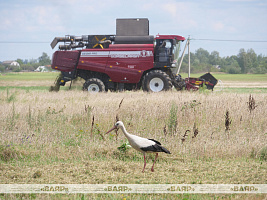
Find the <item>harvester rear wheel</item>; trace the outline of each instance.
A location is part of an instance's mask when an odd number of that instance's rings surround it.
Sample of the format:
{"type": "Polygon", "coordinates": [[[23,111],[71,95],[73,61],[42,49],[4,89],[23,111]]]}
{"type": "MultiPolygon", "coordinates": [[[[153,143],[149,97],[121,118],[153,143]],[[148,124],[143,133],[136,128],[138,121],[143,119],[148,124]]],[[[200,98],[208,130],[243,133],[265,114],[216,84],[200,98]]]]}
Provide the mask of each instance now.
{"type": "Polygon", "coordinates": [[[172,85],[170,77],[164,72],[160,70],[154,70],[152,71],[151,71],[145,75],[142,85],[143,90],[149,92],[157,92],[170,90],[172,87],[172,85]]]}
{"type": "Polygon", "coordinates": [[[86,81],[83,86],[83,90],[86,91],[91,92],[89,93],[105,92],[105,86],[104,84],[100,79],[96,78],[92,78],[87,80],[86,81]]]}

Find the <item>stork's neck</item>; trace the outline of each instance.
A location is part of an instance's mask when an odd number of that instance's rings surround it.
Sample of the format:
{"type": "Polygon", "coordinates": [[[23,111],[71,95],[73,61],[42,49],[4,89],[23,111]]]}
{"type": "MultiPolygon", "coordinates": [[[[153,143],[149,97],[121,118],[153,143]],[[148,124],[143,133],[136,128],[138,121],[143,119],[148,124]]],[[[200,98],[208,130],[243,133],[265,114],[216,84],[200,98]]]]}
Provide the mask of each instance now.
{"type": "Polygon", "coordinates": [[[125,135],[127,139],[131,138],[131,134],[130,134],[127,132],[125,127],[123,126],[122,125],[121,129],[124,134],[125,135]]]}

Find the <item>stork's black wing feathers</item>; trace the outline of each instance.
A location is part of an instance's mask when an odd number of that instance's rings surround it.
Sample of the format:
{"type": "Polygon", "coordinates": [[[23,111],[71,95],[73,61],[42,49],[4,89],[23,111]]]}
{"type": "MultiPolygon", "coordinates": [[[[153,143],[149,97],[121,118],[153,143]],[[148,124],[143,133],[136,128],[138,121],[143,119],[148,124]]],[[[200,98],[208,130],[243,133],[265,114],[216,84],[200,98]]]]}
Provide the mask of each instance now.
{"type": "Polygon", "coordinates": [[[156,145],[153,145],[141,148],[140,149],[146,152],[164,152],[168,154],[171,154],[170,151],[169,151],[164,147],[160,146],[162,145],[154,144],[156,145]]]}
{"type": "Polygon", "coordinates": [[[153,141],[157,144],[160,145],[161,145],[161,143],[153,139],[147,139],[153,141]]]}

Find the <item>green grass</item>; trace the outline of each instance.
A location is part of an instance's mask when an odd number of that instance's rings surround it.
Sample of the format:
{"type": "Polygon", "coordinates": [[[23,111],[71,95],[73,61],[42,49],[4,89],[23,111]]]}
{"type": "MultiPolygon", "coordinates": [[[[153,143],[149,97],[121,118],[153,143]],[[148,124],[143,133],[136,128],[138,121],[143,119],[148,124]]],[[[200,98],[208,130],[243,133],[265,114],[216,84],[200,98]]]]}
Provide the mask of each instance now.
{"type": "MultiPolygon", "coordinates": [[[[27,92],[32,91],[49,91],[50,86],[0,86],[0,91],[6,91],[7,89],[12,90],[22,90],[27,92]]],[[[82,88],[81,86],[77,86],[73,85],[75,86],[71,87],[71,90],[78,90],[82,92],[82,88]]],[[[69,86],[64,86],[66,87],[61,87],[60,90],[69,90],[69,86]]],[[[51,84],[52,86],[52,83],[51,84]]]]}
{"type": "Polygon", "coordinates": [[[216,74],[216,73],[212,75],[214,75],[216,79],[224,81],[234,81],[251,82],[267,82],[267,74],[216,74]]]}
{"type": "MultiPolygon", "coordinates": [[[[211,71],[211,73],[217,80],[228,81],[234,81],[251,82],[267,82],[267,74],[232,74],[216,73],[212,73],[211,71]]],[[[197,78],[204,74],[205,73],[200,73],[198,74],[190,74],[190,78],[191,77],[197,78]]],[[[188,74],[184,73],[183,73],[180,75],[184,78],[188,77],[188,74]]]]}
{"type": "MultiPolygon", "coordinates": [[[[212,73],[215,78],[222,81],[222,88],[219,84],[215,88],[216,92],[235,93],[267,93],[267,74],[232,74],[212,73]],[[257,88],[252,86],[257,82],[257,88]],[[238,84],[233,87],[231,87],[235,84],[238,84]]],[[[12,89],[24,90],[29,91],[34,90],[45,91],[49,90],[50,86],[53,85],[55,80],[59,73],[55,73],[47,72],[49,73],[29,72],[25,73],[9,73],[0,76],[0,91],[6,90],[7,88],[12,89]]],[[[72,85],[72,90],[82,90],[82,83],[80,80],[77,84],[75,81],[72,85]]],[[[69,82],[64,87],[60,86],[60,90],[69,90],[69,82]]],[[[199,77],[204,74],[191,74],[191,77],[199,77]]],[[[185,74],[181,74],[184,79],[189,75],[185,74]]]]}
{"type": "Polygon", "coordinates": [[[220,93],[241,93],[239,94],[244,93],[267,93],[267,87],[265,88],[225,88],[225,87],[221,90],[223,91],[217,91],[220,93]]]}
{"type": "MultiPolygon", "coordinates": [[[[20,73],[9,73],[2,75],[0,75],[0,81],[3,80],[13,81],[18,80],[23,80],[27,81],[34,80],[50,80],[54,81],[56,77],[57,77],[59,73],[51,72],[42,73],[38,72],[22,72],[20,73]]],[[[211,73],[216,79],[224,81],[235,81],[254,82],[267,82],[267,74],[229,74],[215,73],[211,73]]],[[[200,73],[198,74],[191,74],[191,78],[192,77],[198,78],[205,73],[200,73]]],[[[189,75],[185,73],[181,73],[182,77],[185,78],[189,75]]]]}
{"type": "Polygon", "coordinates": [[[17,73],[8,73],[1,75],[0,76],[0,81],[31,81],[36,80],[34,81],[41,80],[49,80],[54,81],[56,77],[57,77],[59,73],[57,72],[47,72],[43,73],[37,72],[21,72],[17,73]]]}
{"type": "Polygon", "coordinates": [[[49,89],[49,87],[45,86],[0,86],[0,92],[1,90],[4,91],[8,89],[15,90],[13,89],[17,90],[15,89],[20,90],[32,91],[37,90],[43,90],[48,91],[49,89]]]}

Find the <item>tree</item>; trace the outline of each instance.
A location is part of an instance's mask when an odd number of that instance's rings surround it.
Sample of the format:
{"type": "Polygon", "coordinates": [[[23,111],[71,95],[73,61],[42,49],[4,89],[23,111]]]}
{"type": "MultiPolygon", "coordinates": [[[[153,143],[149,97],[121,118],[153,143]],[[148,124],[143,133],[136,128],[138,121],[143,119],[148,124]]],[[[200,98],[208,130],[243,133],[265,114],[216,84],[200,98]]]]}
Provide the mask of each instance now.
{"type": "Polygon", "coordinates": [[[204,48],[201,48],[197,49],[195,54],[198,59],[199,59],[200,63],[206,64],[209,63],[209,53],[208,51],[203,49],[204,48]]]}
{"type": "Polygon", "coordinates": [[[46,55],[48,54],[44,52],[41,54],[43,55],[38,58],[39,64],[43,66],[48,65],[52,64],[51,63],[51,61],[48,55],[46,55]]]}
{"type": "Polygon", "coordinates": [[[23,60],[18,58],[16,61],[17,62],[18,62],[21,67],[23,64],[23,60]]]}
{"type": "Polygon", "coordinates": [[[257,68],[254,69],[252,73],[262,74],[267,73],[267,57],[264,57],[262,54],[257,57],[258,64],[257,68]]]}
{"type": "Polygon", "coordinates": [[[244,48],[241,48],[237,57],[238,57],[238,62],[241,69],[241,73],[246,73],[247,71],[247,54],[244,48]]]}
{"type": "Polygon", "coordinates": [[[257,68],[258,65],[257,56],[253,49],[251,48],[252,49],[248,49],[247,52],[247,70],[248,72],[252,72],[253,70],[253,69],[257,68]]]}

